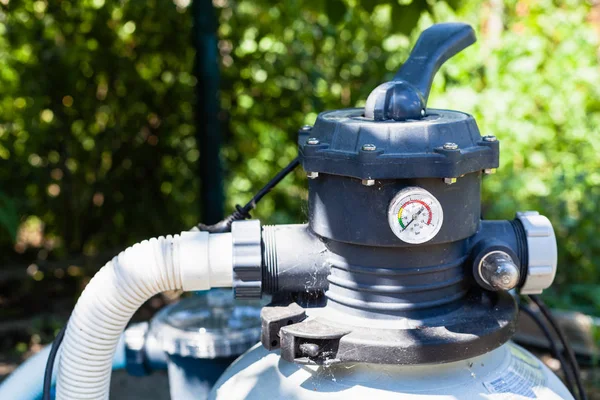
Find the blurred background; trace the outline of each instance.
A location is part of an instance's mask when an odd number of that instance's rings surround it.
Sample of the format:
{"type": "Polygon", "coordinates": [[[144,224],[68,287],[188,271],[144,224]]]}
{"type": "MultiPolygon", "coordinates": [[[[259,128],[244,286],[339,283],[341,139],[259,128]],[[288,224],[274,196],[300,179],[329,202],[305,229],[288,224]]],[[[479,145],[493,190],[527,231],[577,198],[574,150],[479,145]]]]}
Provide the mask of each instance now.
{"type": "MultiPolygon", "coordinates": [[[[178,232],[200,222],[213,223],[242,203],[296,156],[296,132],[303,124],[312,124],[320,111],[363,105],[369,92],[380,83],[390,79],[406,57],[420,31],[435,22],[460,20],[474,25],[479,42],[452,59],[436,76],[429,102],[430,107],[459,109],[474,115],[483,134],[494,134],[501,140],[501,164],[497,174],[484,178],[484,218],[513,219],[515,210],[537,210],[551,219],[559,238],[559,272],[553,288],[545,293],[545,299],[554,307],[600,316],[600,215],[597,211],[600,195],[600,1],[573,0],[429,0],[301,0],[281,2],[262,0],[52,0],[0,0],[0,376],[9,373],[20,361],[50,341],[65,322],[79,294],[96,270],[122,249],[147,237],[178,232]]],[[[253,215],[270,224],[306,221],[306,178],[300,169],[263,200],[253,215]]],[[[137,317],[143,319],[178,294],[169,294],[152,300],[137,317]]]]}

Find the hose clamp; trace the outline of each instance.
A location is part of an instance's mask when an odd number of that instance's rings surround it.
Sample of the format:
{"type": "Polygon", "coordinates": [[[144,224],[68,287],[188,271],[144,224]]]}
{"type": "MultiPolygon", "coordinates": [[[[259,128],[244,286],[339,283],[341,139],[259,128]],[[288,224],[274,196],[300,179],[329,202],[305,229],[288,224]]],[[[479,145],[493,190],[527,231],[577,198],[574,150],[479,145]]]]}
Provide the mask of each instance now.
{"type": "Polygon", "coordinates": [[[261,237],[261,226],[259,220],[234,221],[231,228],[233,251],[233,283],[234,297],[238,299],[250,299],[261,298],[262,292],[262,260],[261,237]]]}
{"type": "Polygon", "coordinates": [[[554,230],[550,221],[545,217],[534,211],[528,211],[526,212],[518,212],[516,217],[521,223],[524,229],[526,236],[528,260],[527,263],[527,274],[523,285],[520,290],[520,294],[541,294],[543,290],[548,288],[553,282],[556,274],[557,266],[557,245],[554,230]]]}

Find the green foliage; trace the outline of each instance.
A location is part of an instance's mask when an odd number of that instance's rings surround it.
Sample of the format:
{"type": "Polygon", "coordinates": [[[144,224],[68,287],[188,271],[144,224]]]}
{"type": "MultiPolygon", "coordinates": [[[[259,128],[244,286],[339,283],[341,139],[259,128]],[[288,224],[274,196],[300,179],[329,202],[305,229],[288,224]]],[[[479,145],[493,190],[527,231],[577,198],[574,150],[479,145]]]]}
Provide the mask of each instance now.
{"type": "MultiPolygon", "coordinates": [[[[587,20],[591,15],[591,4],[573,1],[557,4],[551,1],[534,2],[510,0],[505,2],[465,1],[456,12],[446,2],[432,2],[410,15],[409,8],[419,4],[409,2],[401,7],[394,3],[362,6],[367,3],[337,3],[338,11],[325,12],[295,3],[282,5],[241,1],[233,8],[222,8],[220,16],[224,75],[229,85],[223,93],[224,108],[230,112],[231,144],[225,152],[231,171],[243,171],[248,164],[247,172],[234,175],[227,196],[231,205],[242,200],[243,189],[257,187],[276,171],[271,160],[279,158],[279,168],[296,153],[294,128],[304,123],[313,123],[317,111],[362,105],[370,90],[390,77],[405,58],[419,31],[436,22],[459,20],[470,22],[478,32],[479,42],[454,58],[444,67],[435,81],[429,104],[434,107],[457,109],[474,114],[483,134],[495,134],[501,141],[501,164],[498,174],[486,177],[484,187],[484,213],[487,218],[513,219],[517,210],[538,210],[549,217],[556,228],[560,258],[554,305],[570,307],[588,305],[586,311],[600,313],[600,305],[589,301],[600,280],[600,243],[597,239],[600,216],[596,210],[600,197],[600,182],[597,131],[600,124],[600,72],[598,56],[598,33],[587,20]],[[567,283],[590,282],[585,289],[567,283]],[[412,29],[404,29],[407,14],[412,29]]],[[[303,193],[304,181],[284,182],[279,193],[265,200],[257,214],[278,223],[299,211],[297,193],[303,193]]]]}
{"type": "MultiPolygon", "coordinates": [[[[52,239],[54,252],[58,254],[85,252],[92,253],[101,248],[122,246],[148,236],[177,230],[193,224],[198,218],[196,196],[198,188],[194,168],[199,153],[195,145],[192,113],[195,79],[191,74],[193,53],[190,43],[191,20],[185,11],[165,0],[133,1],[15,1],[7,2],[0,12],[0,88],[0,180],[3,194],[18,204],[23,215],[36,215],[44,222],[45,238],[52,239]]],[[[7,236],[0,236],[2,246],[11,246],[7,236]]],[[[3,251],[3,258],[11,253],[3,251]]]]}
{"type": "MultiPolygon", "coordinates": [[[[598,129],[600,125],[600,70],[598,66],[598,32],[592,29],[590,4],[573,0],[564,2],[514,0],[500,1],[353,0],[272,2],[264,0],[215,0],[219,21],[219,53],[222,76],[221,119],[225,122],[226,210],[244,201],[296,155],[296,131],[301,125],[313,123],[319,111],[363,105],[370,90],[390,77],[401,65],[420,30],[435,22],[462,20],[474,24],[480,42],[454,58],[437,75],[429,105],[473,112],[483,134],[495,134],[501,141],[501,165],[497,174],[484,179],[485,218],[513,218],[515,210],[536,209],[550,217],[558,233],[560,264],[556,305],[590,304],[597,314],[600,306],[590,301],[599,281],[600,243],[597,239],[600,168],[598,129]],[[565,283],[584,282],[587,286],[566,287],[565,283]]],[[[14,234],[16,208],[27,222],[34,215],[46,239],[52,239],[55,256],[123,245],[159,233],[175,232],[198,221],[198,181],[195,171],[199,153],[194,137],[194,90],[191,10],[186,0],[111,1],[99,0],[75,1],[12,0],[0,10],[0,131],[1,187],[0,245],[8,247],[14,234]]],[[[301,222],[306,219],[305,179],[300,170],[264,199],[254,214],[268,223],[301,222]]]]}
{"type": "MultiPolygon", "coordinates": [[[[410,32],[417,23],[422,12],[434,9],[427,1],[378,2],[322,1],[284,2],[241,0],[219,8],[219,33],[223,80],[222,105],[228,116],[229,130],[228,145],[224,153],[230,175],[226,198],[229,208],[248,199],[248,191],[256,190],[297,154],[296,136],[298,128],[305,124],[313,124],[319,111],[362,105],[371,90],[386,79],[390,79],[408,54],[410,39],[403,32],[410,32]]],[[[300,171],[293,179],[285,180],[278,189],[262,201],[255,215],[268,222],[275,223],[305,220],[306,200],[305,179],[300,171]]]]}
{"type": "Polygon", "coordinates": [[[480,9],[480,3],[472,1],[461,10],[461,17],[473,23],[480,36],[477,47],[468,50],[447,67],[431,97],[435,106],[456,108],[474,114],[483,134],[495,134],[501,141],[501,164],[497,174],[486,177],[484,187],[484,210],[486,218],[512,218],[517,210],[534,209],[549,217],[555,228],[559,245],[559,272],[554,288],[561,294],[556,300],[559,305],[567,305],[571,298],[600,312],[600,302],[589,302],[599,287],[566,286],[578,282],[590,284],[600,282],[600,242],[598,238],[600,191],[600,164],[599,149],[600,105],[599,33],[585,20],[591,16],[591,6],[583,2],[566,2],[559,5],[547,0],[538,2],[506,1],[503,9],[488,9],[483,21],[473,12],[480,9]],[[493,32],[494,17],[501,22],[499,31],[493,32]],[[587,292],[587,301],[581,295],[587,292]]]}
{"type": "Polygon", "coordinates": [[[16,239],[17,231],[19,222],[17,208],[15,203],[8,197],[1,192],[0,193],[0,227],[6,232],[13,241],[16,239]]]}

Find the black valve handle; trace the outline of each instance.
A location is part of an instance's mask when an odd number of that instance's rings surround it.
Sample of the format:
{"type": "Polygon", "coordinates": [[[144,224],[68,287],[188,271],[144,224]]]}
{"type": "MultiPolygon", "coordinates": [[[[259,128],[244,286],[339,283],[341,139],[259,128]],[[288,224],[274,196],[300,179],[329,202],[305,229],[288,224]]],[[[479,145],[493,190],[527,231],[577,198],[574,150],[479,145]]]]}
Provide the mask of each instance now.
{"type": "Polygon", "coordinates": [[[474,31],[470,25],[462,23],[443,23],[434,25],[422,32],[409,57],[394,77],[392,81],[384,83],[373,90],[367,100],[365,111],[365,117],[379,121],[392,119],[398,121],[410,119],[419,119],[426,115],[426,106],[432,82],[436,73],[442,64],[456,54],[476,41],[474,31]]]}

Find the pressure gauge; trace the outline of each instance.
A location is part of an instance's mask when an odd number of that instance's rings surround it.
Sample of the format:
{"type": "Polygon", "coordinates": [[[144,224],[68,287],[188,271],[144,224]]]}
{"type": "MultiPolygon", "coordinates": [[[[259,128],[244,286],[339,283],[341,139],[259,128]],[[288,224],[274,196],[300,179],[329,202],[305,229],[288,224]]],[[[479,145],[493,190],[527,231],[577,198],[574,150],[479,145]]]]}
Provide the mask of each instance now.
{"type": "Polygon", "coordinates": [[[407,243],[418,244],[426,242],[434,238],[441,228],[443,221],[443,211],[440,203],[430,192],[418,187],[408,187],[399,192],[393,199],[390,204],[388,210],[388,221],[391,228],[394,233],[398,238],[407,243]]]}

